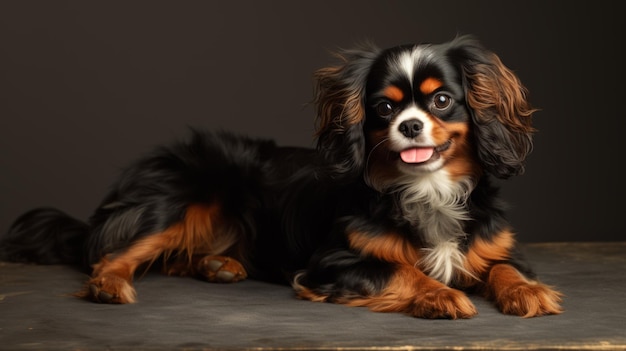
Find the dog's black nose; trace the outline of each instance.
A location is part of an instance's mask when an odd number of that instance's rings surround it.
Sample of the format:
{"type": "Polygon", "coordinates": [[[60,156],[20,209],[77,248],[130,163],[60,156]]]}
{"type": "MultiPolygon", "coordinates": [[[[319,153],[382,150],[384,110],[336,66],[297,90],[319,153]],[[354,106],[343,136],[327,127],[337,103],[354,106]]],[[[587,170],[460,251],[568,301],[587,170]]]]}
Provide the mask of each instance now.
{"type": "Polygon", "coordinates": [[[420,121],[416,119],[412,119],[404,121],[399,125],[399,130],[405,137],[410,138],[414,138],[420,134],[423,128],[423,123],[420,121]]]}

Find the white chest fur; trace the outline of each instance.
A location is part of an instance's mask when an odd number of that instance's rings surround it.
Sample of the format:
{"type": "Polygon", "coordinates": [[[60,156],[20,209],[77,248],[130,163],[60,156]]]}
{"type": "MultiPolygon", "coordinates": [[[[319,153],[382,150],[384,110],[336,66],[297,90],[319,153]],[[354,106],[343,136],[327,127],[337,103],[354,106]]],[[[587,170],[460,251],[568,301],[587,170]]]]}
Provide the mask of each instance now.
{"type": "Polygon", "coordinates": [[[422,259],[417,263],[429,276],[440,281],[448,285],[459,271],[464,271],[464,256],[459,247],[460,240],[466,236],[463,227],[463,222],[469,219],[465,204],[473,185],[470,179],[458,180],[451,180],[445,169],[436,172],[421,176],[416,179],[412,177],[404,180],[400,198],[405,218],[416,226],[423,242],[427,246],[423,250],[422,259]]]}

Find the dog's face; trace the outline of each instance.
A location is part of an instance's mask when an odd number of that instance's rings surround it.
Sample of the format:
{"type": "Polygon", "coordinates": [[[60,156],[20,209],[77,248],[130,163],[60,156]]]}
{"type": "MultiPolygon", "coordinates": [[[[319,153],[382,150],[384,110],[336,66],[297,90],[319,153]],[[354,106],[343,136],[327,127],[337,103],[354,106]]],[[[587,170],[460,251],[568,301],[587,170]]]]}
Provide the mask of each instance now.
{"type": "Polygon", "coordinates": [[[484,173],[490,173],[503,179],[523,171],[523,162],[531,147],[531,115],[534,111],[526,100],[526,91],[515,75],[502,64],[496,55],[486,50],[470,37],[462,37],[445,44],[401,46],[382,51],[372,47],[343,52],[344,65],[319,70],[317,74],[318,146],[337,165],[337,169],[345,174],[363,174],[370,185],[380,190],[393,186],[399,177],[416,176],[442,171],[454,179],[461,177],[477,177],[484,173]]]}
{"type": "Polygon", "coordinates": [[[419,46],[403,46],[383,51],[372,65],[367,80],[364,96],[365,119],[363,124],[367,159],[366,172],[368,181],[377,188],[385,188],[387,184],[393,184],[398,177],[404,175],[417,175],[434,172],[444,169],[454,177],[475,175],[481,172],[474,160],[473,152],[467,141],[469,136],[471,115],[466,105],[461,77],[451,62],[437,52],[436,48],[419,46]]]}

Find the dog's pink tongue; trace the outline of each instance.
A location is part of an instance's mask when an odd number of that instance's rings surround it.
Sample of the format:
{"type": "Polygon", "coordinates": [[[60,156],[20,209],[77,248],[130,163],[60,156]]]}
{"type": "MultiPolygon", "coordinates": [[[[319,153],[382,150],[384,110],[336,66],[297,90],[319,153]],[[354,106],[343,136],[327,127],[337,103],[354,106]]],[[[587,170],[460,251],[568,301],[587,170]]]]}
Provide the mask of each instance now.
{"type": "Polygon", "coordinates": [[[430,147],[422,147],[418,148],[414,148],[405,150],[400,153],[400,158],[406,163],[419,163],[424,162],[430,159],[434,152],[434,148],[430,147]]]}

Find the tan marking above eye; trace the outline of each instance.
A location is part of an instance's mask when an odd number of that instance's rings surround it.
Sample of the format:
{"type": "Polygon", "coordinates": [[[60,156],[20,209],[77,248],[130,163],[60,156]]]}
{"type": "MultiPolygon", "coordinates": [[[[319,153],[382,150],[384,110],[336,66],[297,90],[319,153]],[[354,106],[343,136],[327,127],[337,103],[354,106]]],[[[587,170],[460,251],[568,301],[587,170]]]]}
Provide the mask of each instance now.
{"type": "Polygon", "coordinates": [[[429,77],[422,81],[420,85],[420,91],[425,95],[431,94],[433,92],[439,88],[443,85],[443,82],[437,78],[429,77]]]}
{"type": "Polygon", "coordinates": [[[396,86],[392,85],[390,85],[384,89],[383,94],[386,98],[390,99],[391,101],[398,102],[402,101],[404,97],[404,94],[401,89],[396,86]]]}

